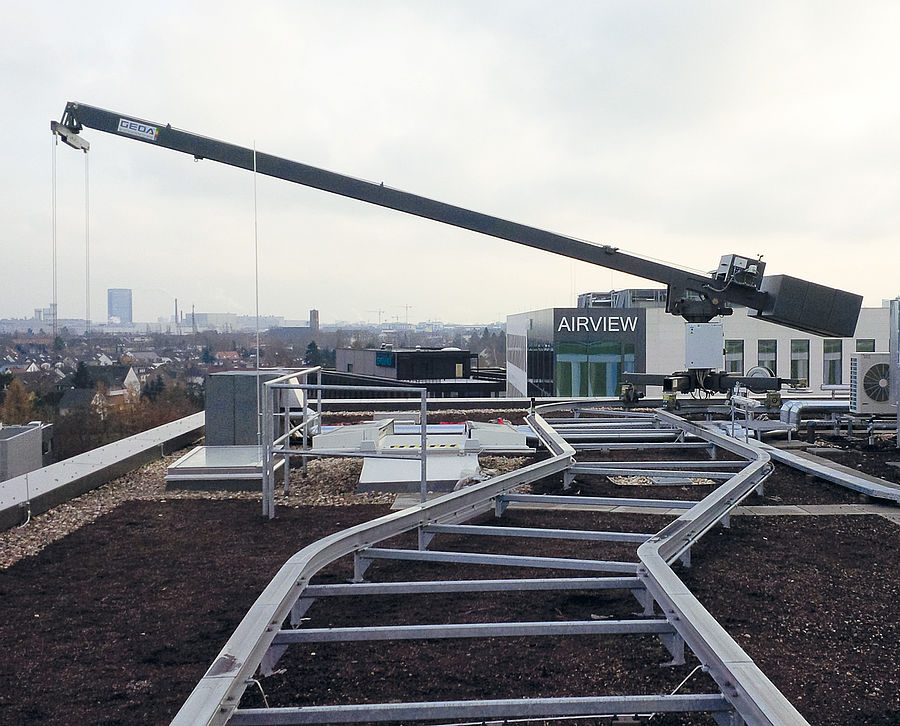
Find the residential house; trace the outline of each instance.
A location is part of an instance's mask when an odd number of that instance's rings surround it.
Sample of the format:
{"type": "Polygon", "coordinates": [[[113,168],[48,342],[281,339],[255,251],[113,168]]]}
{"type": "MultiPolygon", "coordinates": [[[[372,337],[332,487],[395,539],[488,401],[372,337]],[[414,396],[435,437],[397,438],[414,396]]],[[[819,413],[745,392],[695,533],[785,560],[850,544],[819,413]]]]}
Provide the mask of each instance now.
{"type": "Polygon", "coordinates": [[[59,411],[60,415],[67,415],[92,410],[102,416],[106,413],[106,401],[103,395],[98,391],[91,389],[83,389],[71,388],[64,393],[59,404],[59,411]]]}

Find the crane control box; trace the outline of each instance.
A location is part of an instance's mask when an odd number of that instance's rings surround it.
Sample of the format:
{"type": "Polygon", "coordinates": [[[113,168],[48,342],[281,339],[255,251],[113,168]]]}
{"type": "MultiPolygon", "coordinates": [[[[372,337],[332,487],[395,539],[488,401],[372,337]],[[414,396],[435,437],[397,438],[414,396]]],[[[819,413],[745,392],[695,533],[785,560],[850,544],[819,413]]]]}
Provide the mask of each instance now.
{"type": "Polygon", "coordinates": [[[734,254],[728,254],[721,257],[720,263],[714,278],[726,284],[737,284],[759,290],[766,264],[759,259],[753,259],[734,254]]]}

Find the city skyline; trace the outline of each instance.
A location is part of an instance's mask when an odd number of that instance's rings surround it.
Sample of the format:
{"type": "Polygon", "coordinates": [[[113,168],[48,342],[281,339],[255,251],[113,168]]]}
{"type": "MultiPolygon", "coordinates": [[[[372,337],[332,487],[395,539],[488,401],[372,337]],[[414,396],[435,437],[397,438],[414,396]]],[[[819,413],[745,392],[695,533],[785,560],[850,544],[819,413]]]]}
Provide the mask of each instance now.
{"type": "MultiPolygon", "coordinates": [[[[324,330],[333,330],[342,326],[360,326],[404,329],[418,326],[439,325],[466,327],[491,327],[505,324],[505,319],[497,320],[486,319],[474,322],[457,322],[444,318],[421,320],[413,318],[401,320],[402,315],[393,315],[379,320],[374,317],[352,320],[323,318],[320,327],[324,330]]],[[[244,326],[239,330],[248,331],[254,327],[247,322],[255,320],[255,316],[229,311],[192,311],[179,308],[179,322],[182,327],[190,329],[193,315],[205,325],[210,325],[209,320],[218,321],[215,326],[222,327],[221,320],[235,319],[244,326]]],[[[146,325],[177,327],[174,313],[167,316],[159,316],[154,320],[133,320],[130,324],[104,320],[90,320],[92,328],[100,329],[107,328],[112,330],[125,329],[139,330],[146,325]]],[[[39,323],[48,333],[52,326],[51,306],[33,308],[31,315],[17,316],[7,315],[0,311],[0,323],[20,322],[25,323],[39,323]]],[[[262,328],[308,326],[311,322],[309,316],[302,318],[293,318],[276,313],[261,313],[259,318],[262,328]]],[[[84,316],[59,316],[60,325],[75,323],[83,327],[85,321],[84,316]]]]}
{"type": "Polygon", "coordinates": [[[20,99],[2,112],[8,147],[2,193],[11,212],[0,236],[7,258],[0,310],[20,318],[51,302],[51,181],[55,157],[59,317],[84,318],[87,296],[92,322],[105,320],[105,289],[126,286],[134,291],[134,318],[152,321],[172,314],[175,297],[186,308],[256,312],[255,249],[259,249],[259,311],[298,319],[317,306],[327,321],[399,316],[475,323],[527,310],[573,304],[577,292],[648,286],[643,280],[341,198],[88,130],[89,155],[53,145],[48,125],[70,99],[82,101],[502,217],[701,270],[713,270],[722,254],[763,255],[770,274],[789,274],[865,295],[867,307],[900,293],[889,262],[895,250],[899,101],[891,91],[900,52],[890,32],[900,20],[900,7],[888,2],[853,3],[622,3],[448,2],[435,7],[399,0],[374,4],[348,0],[331,4],[300,2],[161,4],[150,18],[135,7],[96,2],[60,8],[48,25],[38,6],[9,7],[0,67],[11,98],[20,99]],[[85,260],[85,228],[90,230],[90,261],[85,260]]]}

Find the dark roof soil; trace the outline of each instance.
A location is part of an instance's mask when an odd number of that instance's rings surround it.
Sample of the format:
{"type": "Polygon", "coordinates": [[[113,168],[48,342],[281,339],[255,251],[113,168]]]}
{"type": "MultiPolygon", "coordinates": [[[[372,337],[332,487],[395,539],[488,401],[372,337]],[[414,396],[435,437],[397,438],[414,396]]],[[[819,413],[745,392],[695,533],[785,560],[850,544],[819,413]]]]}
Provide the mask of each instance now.
{"type": "Polygon", "coordinates": [[[731,529],[711,532],[692,552],[693,567],[682,574],[686,584],[811,724],[900,724],[900,620],[897,616],[897,603],[900,599],[900,527],[879,516],[845,516],[837,517],[733,517],[731,529]]]}
{"type": "MultiPolygon", "coordinates": [[[[289,555],[326,534],[384,514],[387,508],[375,505],[281,508],[275,521],[262,521],[257,501],[183,500],[129,503],[0,573],[0,724],[95,724],[168,723],[261,590],[289,555]]],[[[694,551],[692,568],[679,570],[691,588],[812,724],[891,726],[900,723],[900,636],[895,606],[900,596],[900,528],[874,515],[839,517],[733,517],[731,528],[712,531],[694,551]]],[[[262,681],[270,702],[277,705],[365,701],[667,692],[675,687],[696,664],[673,668],[645,667],[668,660],[667,653],[653,636],[523,639],[291,647],[279,665],[288,671],[262,681]]],[[[364,619],[347,598],[316,605],[308,613],[312,627],[345,624],[633,617],[638,603],[623,592],[469,596],[417,598],[411,610],[392,598],[367,599],[364,619]]],[[[559,512],[549,519],[528,510],[508,510],[507,524],[655,532],[668,520],[663,517],[559,512]]],[[[857,496],[779,466],[756,505],[818,499],[857,502],[857,496]]],[[[372,580],[453,575],[446,566],[377,562],[367,574],[372,580]]],[[[617,544],[580,545],[584,556],[634,560],[633,552],[617,544]]],[[[522,552],[573,556],[558,540],[516,540],[522,552]]],[[[341,562],[322,573],[319,581],[346,581],[351,564],[341,562]]],[[[654,717],[652,724],[711,724],[709,717],[654,717]]],[[[444,536],[432,548],[472,548],[473,541],[444,536]]],[[[707,691],[711,684],[698,672],[682,690],[707,691]]],[[[498,538],[478,538],[478,551],[500,551],[498,538]]],[[[259,693],[248,689],[244,705],[261,706],[259,693]]],[[[482,577],[509,576],[484,567],[482,577]]],[[[681,498],[699,498],[689,486],[681,498]]],[[[652,495],[636,486],[633,496],[652,495]]],[[[614,488],[627,497],[630,487],[614,488]]],[[[654,488],[652,496],[671,495],[654,488]]]]}

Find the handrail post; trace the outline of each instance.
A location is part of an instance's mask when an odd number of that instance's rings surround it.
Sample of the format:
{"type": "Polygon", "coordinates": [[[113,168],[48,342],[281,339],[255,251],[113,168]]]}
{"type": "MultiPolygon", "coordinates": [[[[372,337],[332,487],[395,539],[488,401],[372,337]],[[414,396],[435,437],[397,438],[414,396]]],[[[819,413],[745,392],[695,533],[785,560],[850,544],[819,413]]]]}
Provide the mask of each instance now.
{"type": "Polygon", "coordinates": [[[321,435],[322,429],[322,391],[321,387],[322,383],[322,372],[320,367],[316,374],[316,385],[319,387],[316,389],[317,397],[317,416],[316,433],[321,435]]]}
{"type": "MultiPolygon", "coordinates": [[[[285,443],[283,448],[290,449],[290,431],[291,427],[290,414],[290,399],[285,390],[279,390],[282,407],[283,433],[286,437],[285,443]]],[[[283,454],[284,466],[284,491],[286,495],[290,492],[290,454],[283,454]]]]}
{"type": "Polygon", "coordinates": [[[262,425],[261,429],[262,435],[262,511],[263,518],[269,516],[268,494],[269,490],[270,466],[270,460],[272,456],[273,443],[269,435],[270,407],[271,403],[270,398],[273,394],[273,389],[270,388],[268,383],[264,383],[264,394],[262,398],[262,425]]]}
{"type": "MultiPolygon", "coordinates": [[[[308,448],[309,422],[308,394],[306,389],[298,389],[303,397],[302,418],[303,426],[302,424],[301,447],[304,454],[308,448]]],[[[302,475],[305,480],[308,472],[307,463],[308,457],[304,455],[302,458],[302,475]]],[[[305,385],[308,381],[308,374],[304,373],[302,383],[305,385]]]]}
{"type": "Polygon", "coordinates": [[[421,392],[420,417],[421,447],[421,470],[420,493],[420,501],[425,504],[427,497],[427,467],[426,463],[427,447],[427,391],[423,389],[421,392]]]}

